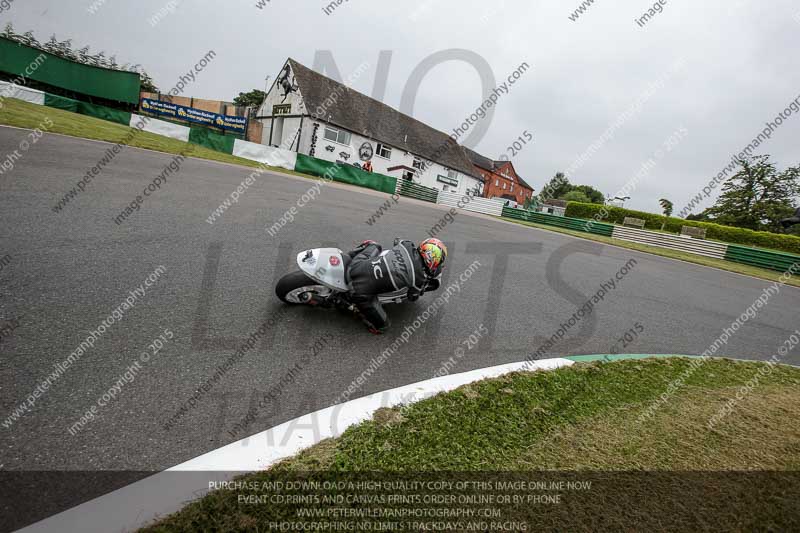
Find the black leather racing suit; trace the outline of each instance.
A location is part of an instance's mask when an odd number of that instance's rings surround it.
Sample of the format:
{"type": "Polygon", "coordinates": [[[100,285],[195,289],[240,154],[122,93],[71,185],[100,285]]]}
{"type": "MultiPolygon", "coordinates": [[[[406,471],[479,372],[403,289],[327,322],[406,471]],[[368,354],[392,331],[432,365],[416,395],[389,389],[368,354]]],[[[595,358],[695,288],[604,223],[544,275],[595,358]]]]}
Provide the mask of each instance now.
{"type": "Polygon", "coordinates": [[[416,246],[412,241],[396,239],[391,249],[383,250],[379,244],[372,241],[366,241],[356,249],[348,253],[351,259],[346,278],[351,287],[351,301],[356,305],[368,327],[373,333],[385,331],[389,325],[388,318],[377,296],[407,288],[409,301],[415,301],[427,290],[437,290],[440,284],[439,278],[431,278],[426,272],[423,261],[416,246]]]}

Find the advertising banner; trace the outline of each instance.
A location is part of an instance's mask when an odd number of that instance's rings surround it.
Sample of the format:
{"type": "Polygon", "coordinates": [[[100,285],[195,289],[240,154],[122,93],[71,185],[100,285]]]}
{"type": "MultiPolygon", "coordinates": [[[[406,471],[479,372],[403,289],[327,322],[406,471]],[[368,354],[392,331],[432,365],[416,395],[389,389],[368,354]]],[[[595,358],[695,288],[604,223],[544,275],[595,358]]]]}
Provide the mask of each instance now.
{"type": "Polygon", "coordinates": [[[148,113],[172,118],[177,120],[181,120],[218,128],[236,133],[245,134],[247,127],[247,117],[228,116],[162,101],[154,100],[144,97],[141,101],[141,109],[148,113]]]}

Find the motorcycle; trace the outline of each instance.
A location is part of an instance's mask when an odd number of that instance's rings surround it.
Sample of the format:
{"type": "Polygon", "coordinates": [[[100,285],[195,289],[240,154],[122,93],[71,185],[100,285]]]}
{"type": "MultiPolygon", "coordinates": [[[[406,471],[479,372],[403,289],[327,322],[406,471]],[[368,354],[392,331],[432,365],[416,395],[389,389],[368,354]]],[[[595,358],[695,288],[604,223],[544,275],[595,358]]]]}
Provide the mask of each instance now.
{"type": "MultiPolygon", "coordinates": [[[[297,255],[297,261],[300,271],[292,272],[283,276],[277,283],[275,291],[280,300],[289,304],[300,304],[324,307],[334,307],[355,312],[355,307],[349,299],[350,291],[347,271],[352,258],[337,248],[320,248],[307,250],[297,255]]],[[[382,294],[377,297],[381,304],[402,303],[407,300],[407,288],[398,291],[382,294]]]]}

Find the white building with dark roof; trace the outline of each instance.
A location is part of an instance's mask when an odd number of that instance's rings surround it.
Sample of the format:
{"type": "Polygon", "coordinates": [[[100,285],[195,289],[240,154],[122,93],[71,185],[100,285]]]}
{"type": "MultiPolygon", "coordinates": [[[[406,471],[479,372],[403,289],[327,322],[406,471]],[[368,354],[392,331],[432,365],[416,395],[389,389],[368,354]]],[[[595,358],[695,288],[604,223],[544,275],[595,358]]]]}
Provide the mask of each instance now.
{"type": "Polygon", "coordinates": [[[409,179],[418,184],[450,192],[480,196],[482,192],[483,178],[470,161],[463,148],[444,133],[300,64],[289,58],[269,90],[257,116],[263,125],[262,144],[279,147],[332,162],[360,166],[367,160],[371,160],[374,172],[402,179],[409,179]]]}

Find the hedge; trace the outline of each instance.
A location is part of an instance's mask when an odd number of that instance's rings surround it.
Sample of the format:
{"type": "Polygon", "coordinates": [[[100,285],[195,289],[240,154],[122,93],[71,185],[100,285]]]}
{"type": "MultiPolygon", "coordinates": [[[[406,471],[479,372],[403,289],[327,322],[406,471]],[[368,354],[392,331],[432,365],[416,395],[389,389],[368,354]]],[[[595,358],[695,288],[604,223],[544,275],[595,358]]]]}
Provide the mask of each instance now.
{"type": "Polygon", "coordinates": [[[660,230],[665,223],[663,230],[674,233],[680,233],[682,226],[691,226],[707,229],[707,238],[729,243],[758,247],[800,254],[800,237],[773,233],[756,231],[706,222],[686,220],[679,218],[615,207],[575,202],[569,202],[566,209],[565,216],[577,218],[593,219],[597,215],[597,220],[618,224],[622,224],[625,217],[631,217],[645,220],[645,229],[660,230]],[[607,212],[601,217],[603,208],[607,212]]]}

